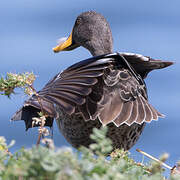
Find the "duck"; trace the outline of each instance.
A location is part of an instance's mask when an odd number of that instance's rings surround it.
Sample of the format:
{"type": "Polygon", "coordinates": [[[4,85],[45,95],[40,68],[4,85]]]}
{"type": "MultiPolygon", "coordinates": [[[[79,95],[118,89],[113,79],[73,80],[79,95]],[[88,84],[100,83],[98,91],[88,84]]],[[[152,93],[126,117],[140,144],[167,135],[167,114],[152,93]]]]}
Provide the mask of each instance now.
{"type": "Polygon", "coordinates": [[[102,14],[92,11],[88,11],[80,14],[75,21],[72,31],[68,38],[62,38],[59,43],[53,50],[56,53],[63,51],[70,51],[79,47],[83,47],[91,53],[92,57],[78,62],[72,65],[57,75],[51,80],[38,92],[38,96],[35,94],[25,101],[23,107],[18,110],[10,120],[24,120],[27,129],[32,127],[32,117],[39,117],[38,113],[41,109],[48,114],[45,125],[52,128],[54,119],[55,119],[60,132],[71,145],[76,148],[83,146],[88,147],[94,141],[90,138],[93,128],[101,128],[101,126],[108,126],[107,137],[112,140],[113,149],[120,149],[129,150],[138,140],[146,124],[165,116],[155,109],[148,101],[147,88],[144,80],[152,70],[166,68],[174,63],[169,61],[160,60],[134,53],[118,52],[113,52],[113,42],[112,33],[109,24],[102,14]],[[41,101],[41,105],[39,104],[38,97],[41,101]]]}

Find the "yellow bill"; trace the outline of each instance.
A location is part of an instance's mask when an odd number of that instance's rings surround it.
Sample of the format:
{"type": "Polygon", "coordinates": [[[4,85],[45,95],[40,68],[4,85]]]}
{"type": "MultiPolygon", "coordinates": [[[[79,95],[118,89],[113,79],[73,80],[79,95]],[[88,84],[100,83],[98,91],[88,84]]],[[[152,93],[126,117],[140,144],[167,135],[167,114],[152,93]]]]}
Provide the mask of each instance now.
{"type": "Polygon", "coordinates": [[[69,51],[74,49],[79,46],[73,42],[72,37],[72,32],[68,38],[61,38],[59,43],[55,48],[54,46],[53,51],[56,53],[62,51],[69,51]]]}

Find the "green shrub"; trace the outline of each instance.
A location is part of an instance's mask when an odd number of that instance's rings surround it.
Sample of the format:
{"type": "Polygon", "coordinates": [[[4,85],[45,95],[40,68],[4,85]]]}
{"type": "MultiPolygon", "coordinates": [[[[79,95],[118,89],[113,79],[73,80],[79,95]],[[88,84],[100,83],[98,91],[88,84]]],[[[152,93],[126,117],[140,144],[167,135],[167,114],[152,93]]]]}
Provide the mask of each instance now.
{"type": "MultiPolygon", "coordinates": [[[[91,138],[96,142],[93,144],[91,144],[89,149],[82,147],[77,152],[73,152],[72,148],[52,148],[48,148],[41,145],[30,149],[26,149],[22,148],[12,155],[8,151],[9,145],[8,147],[3,137],[0,138],[0,178],[4,180],[12,179],[13,180],[21,180],[28,179],[32,180],[36,179],[43,180],[50,180],[54,179],[61,180],[103,180],[112,180],[116,179],[127,180],[164,180],[162,173],[162,169],[159,164],[155,163],[151,163],[147,166],[141,165],[135,162],[129,156],[129,152],[121,150],[116,150],[107,157],[107,153],[111,152],[112,148],[110,139],[106,137],[107,128],[105,127],[99,130],[94,128],[91,138]],[[95,156],[93,152],[97,153],[95,156]]],[[[171,176],[170,179],[175,180],[180,179],[180,176],[176,175],[177,176],[171,176]]]]}

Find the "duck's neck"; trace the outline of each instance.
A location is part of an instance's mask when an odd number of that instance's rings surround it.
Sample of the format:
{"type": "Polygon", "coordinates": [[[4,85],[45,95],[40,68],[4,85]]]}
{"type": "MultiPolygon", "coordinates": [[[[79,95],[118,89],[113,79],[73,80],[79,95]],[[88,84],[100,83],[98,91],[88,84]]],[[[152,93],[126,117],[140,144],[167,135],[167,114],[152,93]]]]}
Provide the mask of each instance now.
{"type": "Polygon", "coordinates": [[[100,39],[99,39],[95,41],[90,41],[87,43],[85,48],[87,48],[93,56],[96,56],[104,54],[112,53],[113,51],[112,41],[111,40],[105,41],[103,39],[103,41],[100,39]]]}
{"type": "Polygon", "coordinates": [[[112,53],[112,50],[96,49],[92,51],[90,51],[93,57],[94,56],[99,56],[100,55],[112,53]]]}

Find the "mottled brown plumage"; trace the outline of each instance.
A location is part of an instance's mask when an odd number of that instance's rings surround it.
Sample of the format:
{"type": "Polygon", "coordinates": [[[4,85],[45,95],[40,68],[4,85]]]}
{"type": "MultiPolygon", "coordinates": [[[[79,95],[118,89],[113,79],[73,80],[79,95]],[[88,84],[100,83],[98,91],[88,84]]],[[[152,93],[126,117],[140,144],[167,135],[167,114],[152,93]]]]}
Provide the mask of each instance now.
{"type": "MultiPolygon", "coordinates": [[[[89,137],[94,127],[99,128],[103,125],[108,125],[108,136],[112,139],[114,148],[120,148],[129,149],[135,144],[141,133],[144,127],[146,122],[150,122],[157,119],[162,116],[154,107],[149,104],[147,95],[146,86],[143,80],[151,70],[165,68],[173,63],[159,60],[155,60],[141,55],[130,53],[113,53],[112,46],[113,42],[110,28],[107,22],[103,16],[93,11],[89,11],[78,16],[71,35],[67,40],[54,49],[55,53],[62,50],[71,50],[77,47],[82,46],[89,50],[94,57],[75,64],[55,76],[51,81],[47,83],[43,89],[38,92],[40,98],[44,109],[49,115],[46,125],[51,126],[54,118],[56,119],[59,129],[69,143],[76,147],[81,145],[88,146],[91,142],[89,137]]],[[[37,112],[41,110],[35,94],[29,99],[27,100],[22,108],[13,116],[12,120],[22,119],[25,120],[27,130],[32,127],[32,117],[37,116],[37,112]]]]}

